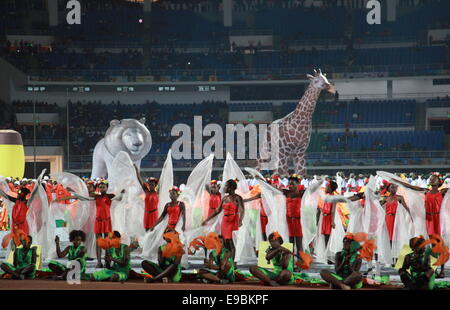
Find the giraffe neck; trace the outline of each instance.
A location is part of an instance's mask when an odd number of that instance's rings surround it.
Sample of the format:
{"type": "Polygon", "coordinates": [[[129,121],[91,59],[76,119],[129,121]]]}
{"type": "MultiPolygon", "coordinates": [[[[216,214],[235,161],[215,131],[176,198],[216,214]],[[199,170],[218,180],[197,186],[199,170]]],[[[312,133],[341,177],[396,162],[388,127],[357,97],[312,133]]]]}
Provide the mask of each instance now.
{"type": "Polygon", "coordinates": [[[312,116],[321,91],[313,86],[311,82],[300,100],[296,108],[295,113],[298,117],[312,119],[312,116]]]}

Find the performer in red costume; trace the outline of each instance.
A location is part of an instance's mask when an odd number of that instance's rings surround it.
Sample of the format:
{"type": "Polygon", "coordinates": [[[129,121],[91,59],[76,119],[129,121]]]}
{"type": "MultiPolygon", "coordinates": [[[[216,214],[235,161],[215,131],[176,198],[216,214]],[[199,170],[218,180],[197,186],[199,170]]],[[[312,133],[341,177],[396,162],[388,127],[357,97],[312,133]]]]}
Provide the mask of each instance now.
{"type": "Polygon", "coordinates": [[[209,202],[209,206],[208,213],[207,217],[209,217],[216,211],[220,204],[221,200],[220,186],[217,181],[218,180],[212,180],[209,186],[207,186],[207,191],[208,191],[210,195],[209,202]]]}
{"type": "Polygon", "coordinates": [[[8,195],[0,189],[0,196],[13,202],[14,202],[14,206],[13,206],[11,219],[12,223],[11,227],[23,230],[25,234],[29,234],[29,228],[26,217],[28,210],[30,204],[33,199],[35,192],[30,193],[29,189],[24,186],[22,186],[17,193],[17,198],[8,195]],[[30,195],[28,200],[27,197],[28,195],[30,195]]]}
{"type": "Polygon", "coordinates": [[[389,236],[389,239],[392,246],[393,232],[394,232],[395,220],[397,212],[397,208],[399,203],[404,207],[410,216],[413,221],[412,216],[404,198],[404,197],[396,194],[397,192],[398,186],[394,184],[388,182],[384,180],[383,183],[386,187],[381,190],[381,193],[384,198],[380,203],[384,209],[386,214],[385,216],[385,220],[389,236]]]}
{"type": "MultiPolygon", "coordinates": [[[[429,183],[429,188],[424,188],[416,186],[413,186],[406,182],[396,181],[401,184],[408,188],[418,191],[425,192],[425,198],[424,205],[426,213],[426,227],[427,233],[430,237],[433,235],[441,235],[440,223],[441,219],[440,215],[443,199],[447,192],[449,188],[441,188],[443,181],[439,173],[434,173],[430,176],[429,183]]],[[[441,266],[441,272],[437,276],[437,278],[445,278],[444,267],[445,266],[441,266]]]]}
{"type": "MultiPolygon", "coordinates": [[[[268,217],[264,209],[261,197],[261,189],[259,185],[254,185],[256,186],[251,186],[249,187],[250,191],[250,198],[244,199],[244,203],[246,203],[254,200],[258,200],[258,202],[260,209],[260,221],[261,225],[262,239],[267,242],[267,238],[266,227],[268,223],[268,217]]],[[[270,184],[272,184],[273,179],[269,178],[266,178],[266,182],[270,184]]]]}
{"type": "Polygon", "coordinates": [[[242,226],[242,222],[244,215],[244,202],[241,196],[235,193],[237,186],[237,181],[230,179],[225,184],[224,190],[227,195],[223,197],[221,202],[219,206],[214,213],[205,220],[201,225],[204,225],[210,220],[219,214],[223,211],[223,217],[221,225],[221,233],[225,243],[225,247],[230,250],[231,250],[233,259],[234,261],[235,253],[235,246],[232,237],[232,233],[237,230],[242,226]]]}
{"type": "Polygon", "coordinates": [[[299,176],[293,173],[288,180],[289,182],[288,189],[284,189],[282,190],[286,198],[286,219],[288,228],[289,240],[292,244],[293,242],[296,247],[295,253],[302,250],[302,238],[303,236],[300,216],[301,204],[301,200],[305,191],[305,187],[299,184],[301,180],[299,176]]]}
{"type": "Polygon", "coordinates": [[[139,183],[140,183],[145,194],[145,200],[144,223],[144,227],[146,231],[152,228],[155,224],[159,216],[158,211],[158,205],[159,199],[158,194],[156,191],[156,187],[158,183],[158,179],[153,177],[147,178],[147,184],[143,181],[141,177],[138,169],[135,164],[136,173],[139,183]]]}
{"type": "MultiPolygon", "coordinates": [[[[111,193],[107,193],[108,188],[109,186],[108,181],[104,180],[97,185],[97,189],[99,192],[99,194],[91,192],[91,190],[96,190],[93,184],[88,184],[89,197],[85,197],[78,194],[75,194],[69,197],[65,196],[58,199],[58,200],[65,199],[79,199],[87,201],[95,201],[96,205],[96,216],[94,230],[97,239],[102,237],[106,238],[109,233],[113,232],[112,228],[110,212],[111,205],[113,200],[121,201],[122,197],[122,194],[126,192],[124,188],[121,192],[119,196],[111,193]]],[[[96,250],[97,258],[98,262],[95,268],[103,268],[101,257],[102,249],[97,244],[96,250]]]]}
{"type": "Polygon", "coordinates": [[[180,230],[185,231],[186,218],[185,207],[184,203],[177,200],[179,196],[180,192],[180,188],[174,186],[169,190],[171,202],[166,204],[163,211],[161,215],[158,219],[155,224],[151,229],[152,232],[158,224],[163,221],[166,216],[168,216],[168,224],[166,228],[175,229],[181,216],[183,221],[182,229],[180,230]]]}

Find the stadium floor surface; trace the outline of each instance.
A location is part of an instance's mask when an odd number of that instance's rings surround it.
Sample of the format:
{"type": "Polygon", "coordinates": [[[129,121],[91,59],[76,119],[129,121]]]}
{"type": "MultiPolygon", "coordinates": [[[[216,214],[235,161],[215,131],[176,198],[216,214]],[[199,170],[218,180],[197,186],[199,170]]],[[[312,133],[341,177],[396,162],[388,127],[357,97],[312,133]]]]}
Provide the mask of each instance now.
{"type": "MultiPolygon", "coordinates": [[[[257,282],[250,281],[245,283],[238,283],[221,285],[217,284],[189,283],[154,283],[148,284],[138,280],[130,280],[124,283],[98,282],[82,281],[80,285],[70,285],[63,281],[43,280],[37,279],[35,280],[0,280],[0,289],[3,290],[182,290],[186,291],[191,290],[219,290],[234,291],[257,290],[327,290],[329,287],[319,286],[317,287],[292,285],[276,287],[263,286],[257,282]]],[[[381,288],[363,288],[363,290],[372,290],[401,289],[397,286],[384,286],[381,288]]]]}

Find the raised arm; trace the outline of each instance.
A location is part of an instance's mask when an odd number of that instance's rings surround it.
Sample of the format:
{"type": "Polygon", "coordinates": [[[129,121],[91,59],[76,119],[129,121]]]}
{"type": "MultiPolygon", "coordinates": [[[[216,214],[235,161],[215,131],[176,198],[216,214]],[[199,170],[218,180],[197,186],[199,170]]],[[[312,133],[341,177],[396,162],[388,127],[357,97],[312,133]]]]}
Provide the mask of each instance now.
{"type": "Polygon", "coordinates": [[[245,199],[243,199],[243,203],[245,203],[253,201],[261,198],[261,193],[258,194],[252,197],[245,199]]]}
{"type": "Polygon", "coordinates": [[[26,203],[28,207],[30,206],[35,197],[38,190],[38,187],[42,186],[41,185],[41,183],[39,179],[35,184],[35,185],[32,192],[31,193],[29,198],[26,203]]]}
{"type": "Polygon", "coordinates": [[[153,231],[155,227],[159,224],[160,224],[167,214],[167,210],[169,205],[169,203],[167,203],[164,208],[163,212],[162,213],[151,229],[151,231],[153,231]]]}
{"type": "Polygon", "coordinates": [[[108,197],[112,200],[117,201],[121,201],[123,197],[124,192],[125,194],[125,189],[123,189],[120,193],[120,194],[116,196],[117,195],[111,194],[107,194],[108,197]]]}
{"type": "Polygon", "coordinates": [[[149,191],[142,178],[139,171],[137,166],[135,164],[134,166],[136,173],[137,178],[141,186],[144,191],[144,192],[148,192],[149,191]]]}
{"type": "Polygon", "coordinates": [[[87,197],[80,195],[76,193],[73,194],[74,199],[79,199],[81,201],[94,201],[95,199],[95,197],[87,197]]]}
{"type": "Polygon", "coordinates": [[[219,206],[213,214],[203,221],[202,225],[204,225],[213,218],[217,216],[222,210],[223,206],[223,201],[222,199],[219,206]]]}
{"type": "Polygon", "coordinates": [[[395,180],[390,181],[393,183],[397,183],[406,187],[413,190],[423,192],[429,191],[428,190],[427,188],[417,187],[419,186],[414,186],[410,184],[403,181],[395,180]]]}
{"type": "Polygon", "coordinates": [[[10,196],[4,192],[4,191],[0,189],[0,196],[1,196],[6,199],[14,203],[15,201],[16,203],[17,198],[10,196]]]}

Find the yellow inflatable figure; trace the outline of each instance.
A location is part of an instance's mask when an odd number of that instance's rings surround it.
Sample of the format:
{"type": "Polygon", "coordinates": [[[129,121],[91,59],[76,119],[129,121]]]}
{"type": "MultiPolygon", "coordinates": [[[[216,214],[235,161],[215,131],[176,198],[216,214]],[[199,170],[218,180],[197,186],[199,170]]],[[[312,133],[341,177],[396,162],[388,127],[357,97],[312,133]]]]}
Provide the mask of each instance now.
{"type": "Polygon", "coordinates": [[[22,179],[24,175],[25,163],[25,157],[23,144],[21,134],[13,130],[0,130],[0,176],[8,177],[12,177],[22,179]]]}

